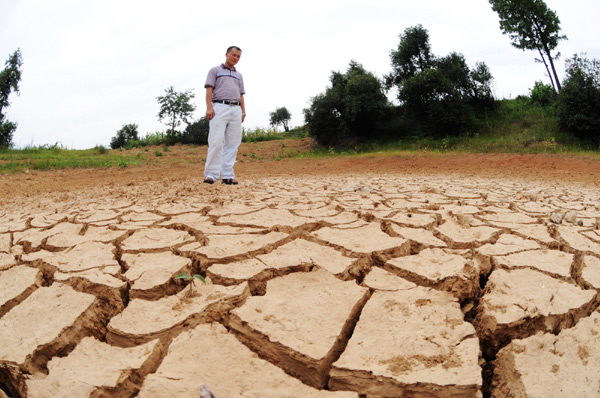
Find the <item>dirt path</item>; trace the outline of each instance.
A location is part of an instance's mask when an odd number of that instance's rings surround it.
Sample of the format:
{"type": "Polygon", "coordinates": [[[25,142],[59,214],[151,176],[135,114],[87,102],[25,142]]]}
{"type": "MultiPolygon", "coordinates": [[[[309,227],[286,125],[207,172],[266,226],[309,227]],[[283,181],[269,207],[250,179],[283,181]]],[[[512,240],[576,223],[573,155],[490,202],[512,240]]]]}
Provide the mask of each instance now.
{"type": "MultiPolygon", "coordinates": [[[[204,384],[218,397],[298,397],[367,398],[413,396],[458,397],[548,397],[595,396],[600,389],[600,350],[596,341],[600,330],[600,221],[599,160],[575,157],[502,155],[384,156],[307,160],[275,159],[284,150],[303,150],[305,142],[244,144],[237,167],[239,186],[201,184],[202,162],[111,170],[47,172],[0,177],[3,198],[0,208],[0,389],[10,397],[199,397],[204,384]],[[173,279],[180,272],[205,275],[209,285],[173,279]]],[[[191,154],[172,150],[165,156],[202,158],[201,149],[191,154]]]]}

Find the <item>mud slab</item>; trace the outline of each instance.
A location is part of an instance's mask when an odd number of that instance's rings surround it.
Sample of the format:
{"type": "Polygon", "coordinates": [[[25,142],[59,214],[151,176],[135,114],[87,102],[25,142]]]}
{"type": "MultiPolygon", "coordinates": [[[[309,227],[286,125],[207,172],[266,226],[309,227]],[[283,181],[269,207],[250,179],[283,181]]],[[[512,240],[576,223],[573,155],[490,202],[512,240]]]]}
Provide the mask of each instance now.
{"type": "Polygon", "coordinates": [[[202,184],[200,178],[178,175],[150,176],[123,184],[83,185],[72,191],[33,191],[2,202],[0,215],[0,392],[8,397],[75,396],[108,397],[139,396],[147,397],[198,396],[204,384],[218,397],[307,397],[372,398],[410,396],[463,397],[541,396],[570,398],[589,386],[586,396],[597,394],[599,353],[594,344],[599,333],[600,197],[597,187],[573,180],[508,179],[496,173],[487,175],[364,172],[351,174],[328,169],[336,178],[307,175],[248,176],[237,186],[202,184]],[[207,278],[206,284],[174,278],[182,272],[207,278]],[[564,215],[557,224],[556,212],[564,215]]]}

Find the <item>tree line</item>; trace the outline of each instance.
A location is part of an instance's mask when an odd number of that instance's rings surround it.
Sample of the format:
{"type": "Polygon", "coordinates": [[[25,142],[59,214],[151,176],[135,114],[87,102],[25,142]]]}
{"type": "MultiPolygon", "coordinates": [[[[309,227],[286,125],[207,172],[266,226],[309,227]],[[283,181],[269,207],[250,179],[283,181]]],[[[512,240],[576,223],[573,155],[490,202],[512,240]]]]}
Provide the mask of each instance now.
{"type": "MultiPolygon", "coordinates": [[[[447,137],[470,133],[481,117],[496,110],[498,102],[493,96],[491,85],[493,77],[485,62],[476,62],[472,69],[462,54],[455,52],[440,57],[432,53],[428,31],[421,24],[406,29],[400,34],[398,47],[390,51],[391,71],[380,79],[353,59],[345,72],[332,72],[329,85],[324,92],[316,95],[310,99],[308,108],[303,110],[305,123],[309,133],[319,144],[332,146],[361,141],[398,139],[404,137],[447,137]],[[395,90],[398,104],[394,105],[386,98],[389,90],[395,90]]],[[[544,106],[551,106],[556,115],[560,128],[597,148],[600,144],[600,61],[576,54],[566,60],[566,75],[562,84],[554,65],[560,54],[556,50],[560,41],[568,39],[561,33],[560,18],[541,0],[488,0],[493,10],[498,14],[501,31],[507,35],[515,48],[537,52],[539,62],[544,65],[550,84],[537,81],[531,90],[531,101],[544,106]]],[[[158,118],[169,127],[166,134],[166,143],[183,143],[206,144],[208,135],[208,119],[190,121],[195,106],[189,102],[195,97],[192,89],[179,92],[170,87],[163,96],[157,97],[160,107],[158,118]],[[186,124],[185,130],[181,132],[176,129],[182,124],[186,124]]],[[[19,49],[6,60],[6,67],[0,74],[0,148],[12,147],[12,136],[18,125],[5,118],[4,111],[9,105],[8,98],[12,91],[18,94],[22,60],[19,49]]],[[[129,141],[138,139],[137,124],[125,124],[111,141],[111,148],[124,147],[129,141]]],[[[282,125],[287,132],[292,115],[284,106],[269,114],[271,126],[282,125]]]]}
{"type": "MultiPolygon", "coordinates": [[[[384,140],[408,137],[447,137],[470,133],[478,119],[496,111],[498,103],[491,91],[492,74],[484,62],[478,62],[470,70],[463,55],[455,52],[442,56],[432,55],[428,32],[421,24],[404,30],[397,48],[390,51],[392,71],[380,79],[353,60],[345,73],[333,72],[326,91],[312,98],[308,109],[304,110],[309,133],[322,145],[336,145],[365,140],[384,140]],[[398,105],[389,104],[385,94],[391,89],[396,89],[398,105]]],[[[519,49],[536,51],[540,58],[535,59],[545,66],[550,84],[536,82],[531,92],[532,102],[545,106],[551,106],[557,117],[560,127],[594,148],[600,147],[600,61],[576,54],[566,60],[566,76],[562,85],[556,71],[555,62],[559,55],[555,51],[560,41],[567,38],[560,33],[560,21],[555,12],[549,9],[543,0],[489,0],[493,10],[498,13],[501,31],[508,35],[513,46],[519,49]]]]}

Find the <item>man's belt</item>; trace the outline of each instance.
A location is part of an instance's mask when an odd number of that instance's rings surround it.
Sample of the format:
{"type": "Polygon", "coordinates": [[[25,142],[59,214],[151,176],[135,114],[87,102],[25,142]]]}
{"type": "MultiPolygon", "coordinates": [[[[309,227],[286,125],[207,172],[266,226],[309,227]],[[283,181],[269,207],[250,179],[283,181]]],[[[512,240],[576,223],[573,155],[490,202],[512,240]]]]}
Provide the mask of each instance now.
{"type": "Polygon", "coordinates": [[[214,100],[211,102],[216,103],[220,103],[229,105],[234,106],[238,106],[240,105],[240,101],[236,101],[222,100],[214,100]]]}

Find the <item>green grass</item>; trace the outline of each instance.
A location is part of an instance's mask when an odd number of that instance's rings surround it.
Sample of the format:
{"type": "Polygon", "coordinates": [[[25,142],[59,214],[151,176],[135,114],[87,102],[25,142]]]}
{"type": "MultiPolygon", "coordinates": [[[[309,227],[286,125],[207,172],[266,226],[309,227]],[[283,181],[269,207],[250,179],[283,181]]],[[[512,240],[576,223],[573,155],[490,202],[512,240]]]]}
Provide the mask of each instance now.
{"type": "Polygon", "coordinates": [[[295,139],[304,138],[308,136],[308,132],[303,128],[299,127],[291,130],[288,132],[278,132],[274,129],[267,129],[257,128],[248,130],[244,129],[243,130],[242,142],[257,142],[277,140],[286,139],[295,139]]]}
{"type": "Polygon", "coordinates": [[[8,149],[0,150],[0,174],[9,174],[21,172],[25,170],[39,170],[85,168],[103,168],[136,166],[147,163],[146,156],[140,153],[132,154],[126,151],[111,151],[101,146],[97,146],[91,149],[85,150],[71,150],[63,148],[57,145],[49,146],[28,147],[20,150],[12,149],[8,149]]]}

